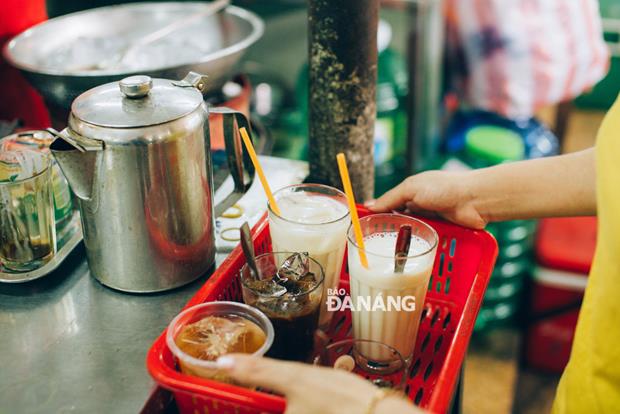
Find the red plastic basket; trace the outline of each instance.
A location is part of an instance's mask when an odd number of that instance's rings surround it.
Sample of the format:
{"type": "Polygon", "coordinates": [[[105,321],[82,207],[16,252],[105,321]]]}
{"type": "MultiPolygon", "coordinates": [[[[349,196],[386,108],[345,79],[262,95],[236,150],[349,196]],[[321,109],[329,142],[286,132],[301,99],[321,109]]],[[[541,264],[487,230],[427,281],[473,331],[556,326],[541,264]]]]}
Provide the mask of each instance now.
{"type": "MultiPolygon", "coordinates": [[[[407,382],[406,391],[410,399],[422,407],[437,413],[443,413],[448,410],[475,322],[497,255],[497,243],[488,232],[471,230],[443,222],[424,219],[439,233],[439,245],[414,353],[407,382]]],[[[285,399],[279,396],[182,374],[177,370],[173,356],[165,343],[165,331],[153,344],[147,355],[147,366],[150,373],[159,385],[173,391],[180,413],[282,413],[285,408],[285,399]]],[[[223,300],[242,301],[241,289],[237,274],[245,262],[241,248],[237,247],[189,302],[186,307],[210,301],[223,300]]],[[[350,336],[350,312],[343,311],[334,315],[329,334],[333,341],[350,336]]],[[[255,250],[259,253],[270,251],[271,243],[267,221],[264,217],[253,229],[255,250]]],[[[341,287],[348,289],[348,276],[345,265],[341,278],[341,287]]],[[[368,215],[369,211],[359,208],[360,216],[368,215]]]]}

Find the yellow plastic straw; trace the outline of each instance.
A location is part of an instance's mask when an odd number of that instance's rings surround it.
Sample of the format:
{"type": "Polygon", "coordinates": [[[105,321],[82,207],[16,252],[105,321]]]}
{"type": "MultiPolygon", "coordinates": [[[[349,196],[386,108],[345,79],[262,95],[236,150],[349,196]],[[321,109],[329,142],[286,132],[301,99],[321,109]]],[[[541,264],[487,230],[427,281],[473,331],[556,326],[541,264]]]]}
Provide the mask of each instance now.
{"type": "Polygon", "coordinates": [[[364,268],[368,268],[368,263],[365,251],[363,236],[355,201],[348,170],[344,153],[339,153],[337,156],[337,160],[342,182],[347,199],[352,221],[354,233],[359,249],[359,254],[361,263],[364,268]]]}
{"type": "Polygon", "coordinates": [[[240,130],[241,136],[251,159],[252,163],[253,163],[270,205],[272,209],[277,215],[281,215],[280,209],[277,205],[270,188],[268,183],[249,136],[245,128],[243,126],[240,130]]]}

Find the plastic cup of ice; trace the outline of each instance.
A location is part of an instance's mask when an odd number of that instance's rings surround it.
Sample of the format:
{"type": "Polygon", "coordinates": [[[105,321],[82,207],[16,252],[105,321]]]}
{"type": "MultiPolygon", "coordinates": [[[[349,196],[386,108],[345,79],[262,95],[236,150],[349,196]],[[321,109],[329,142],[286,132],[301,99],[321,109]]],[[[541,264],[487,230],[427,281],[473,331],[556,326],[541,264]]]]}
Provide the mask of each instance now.
{"type": "Polygon", "coordinates": [[[226,382],[233,382],[223,372],[217,369],[216,361],[220,356],[230,353],[246,353],[255,356],[263,356],[270,348],[274,339],[274,330],[270,321],[260,310],[241,303],[224,301],[216,301],[193,306],[183,311],[172,320],[168,327],[166,335],[166,342],[168,347],[177,360],[181,372],[190,375],[226,382]]]}

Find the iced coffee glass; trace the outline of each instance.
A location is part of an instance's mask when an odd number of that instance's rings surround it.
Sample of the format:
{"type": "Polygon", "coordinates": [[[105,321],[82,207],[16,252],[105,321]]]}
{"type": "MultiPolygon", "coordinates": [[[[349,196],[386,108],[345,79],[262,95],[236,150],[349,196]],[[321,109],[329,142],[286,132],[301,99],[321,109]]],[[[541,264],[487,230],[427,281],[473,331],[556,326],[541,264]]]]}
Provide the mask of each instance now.
{"type": "Polygon", "coordinates": [[[265,253],[256,257],[258,275],[246,264],[241,270],[240,275],[244,302],[262,311],[270,320],[274,328],[275,336],[273,344],[266,356],[275,358],[303,362],[308,361],[312,355],[315,331],[317,330],[323,295],[324,274],[320,263],[304,254],[285,252],[265,253]],[[287,263],[290,273],[282,272],[283,263],[287,263]]]}
{"type": "MultiPolygon", "coordinates": [[[[357,244],[352,227],[348,233],[348,259],[350,278],[350,291],[352,307],[353,334],[356,339],[377,341],[393,347],[409,362],[413,353],[421,314],[438,244],[438,235],[434,229],[420,220],[399,214],[376,214],[360,219],[368,265],[367,269],[360,261],[360,248],[357,244]],[[395,248],[400,226],[411,225],[412,233],[410,248],[406,255],[406,262],[402,272],[395,271],[395,248]]],[[[382,351],[371,346],[361,350],[370,358],[380,360],[382,351]]]]}
{"type": "Polygon", "coordinates": [[[267,317],[257,309],[241,303],[222,301],[216,301],[193,306],[183,311],[172,320],[167,330],[166,341],[168,347],[177,359],[181,371],[186,374],[226,382],[233,382],[226,374],[217,369],[216,361],[220,356],[231,353],[244,353],[256,356],[263,356],[273,343],[274,335],[273,326],[267,317]]]}
{"type": "MultiPolygon", "coordinates": [[[[273,194],[280,211],[280,215],[276,214],[270,206],[268,210],[270,231],[274,251],[308,252],[311,257],[320,263],[325,273],[324,291],[338,288],[346,243],[346,233],[350,222],[350,218],[345,194],[332,187],[316,184],[300,184],[282,188],[273,194]]],[[[324,302],[321,309],[319,324],[320,328],[327,328],[332,316],[324,302]]]]}
{"type": "Polygon", "coordinates": [[[6,269],[19,272],[32,270],[41,266],[51,259],[55,253],[56,243],[53,196],[51,185],[51,160],[46,154],[28,150],[2,150],[0,154],[0,260],[6,269]]]}

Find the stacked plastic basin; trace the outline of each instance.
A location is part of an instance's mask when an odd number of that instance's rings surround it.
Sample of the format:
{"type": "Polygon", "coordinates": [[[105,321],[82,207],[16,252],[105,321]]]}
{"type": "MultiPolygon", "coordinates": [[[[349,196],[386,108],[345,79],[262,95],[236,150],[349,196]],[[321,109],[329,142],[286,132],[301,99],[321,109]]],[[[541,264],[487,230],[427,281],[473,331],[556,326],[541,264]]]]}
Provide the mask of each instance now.
{"type": "Polygon", "coordinates": [[[563,370],[569,358],[576,325],[589,271],[594,254],[596,241],[596,217],[578,217],[576,218],[558,218],[541,220],[536,240],[536,249],[537,266],[534,272],[529,304],[527,333],[525,343],[525,358],[527,365],[542,371],[559,373],[563,370]]]}

